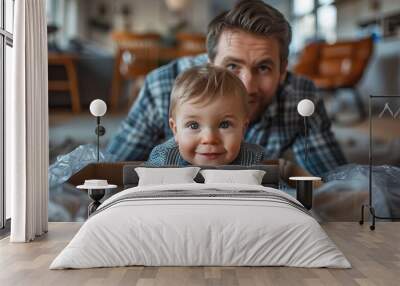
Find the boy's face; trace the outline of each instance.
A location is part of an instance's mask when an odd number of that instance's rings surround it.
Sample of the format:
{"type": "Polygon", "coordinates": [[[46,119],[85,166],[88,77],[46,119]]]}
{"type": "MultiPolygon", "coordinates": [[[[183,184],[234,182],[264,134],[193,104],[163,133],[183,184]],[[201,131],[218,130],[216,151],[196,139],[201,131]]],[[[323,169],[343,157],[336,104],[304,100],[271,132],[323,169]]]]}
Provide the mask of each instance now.
{"type": "Polygon", "coordinates": [[[182,157],[188,162],[194,165],[221,165],[228,164],[235,160],[239,153],[241,144],[248,121],[240,96],[228,96],[226,97],[219,97],[206,104],[200,102],[196,102],[196,99],[187,101],[176,107],[174,118],[170,118],[169,123],[174,135],[175,140],[179,147],[179,151],[182,157]]]}

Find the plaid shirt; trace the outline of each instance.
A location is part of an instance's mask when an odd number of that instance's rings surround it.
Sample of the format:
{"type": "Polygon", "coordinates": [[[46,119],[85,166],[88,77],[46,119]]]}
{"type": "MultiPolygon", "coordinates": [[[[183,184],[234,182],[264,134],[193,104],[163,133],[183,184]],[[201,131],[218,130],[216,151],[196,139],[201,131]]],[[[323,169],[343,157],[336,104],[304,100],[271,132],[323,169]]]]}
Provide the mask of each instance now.
{"type": "MultiPolygon", "coordinates": [[[[320,175],[338,166],[347,163],[330,128],[331,124],[322,101],[317,94],[316,88],[312,82],[304,78],[288,73],[285,83],[280,87],[275,97],[258,120],[250,124],[245,135],[245,141],[251,143],[260,145],[264,147],[267,159],[276,159],[282,157],[283,153],[290,148],[298,164],[314,175],[320,175]],[[312,100],[315,105],[315,113],[307,119],[308,129],[308,136],[304,137],[304,125],[303,118],[297,113],[297,105],[299,101],[306,98],[312,100]],[[305,139],[308,144],[308,157],[305,161],[305,139]]],[[[206,63],[207,59],[206,54],[195,57],[188,57],[179,59],[159,68],[148,75],[137,99],[126,119],[124,119],[119,129],[112,139],[107,148],[116,161],[127,160],[146,160],[153,147],[165,141],[173,136],[172,132],[169,127],[168,118],[170,95],[174,81],[178,74],[193,66],[206,63]]]]}

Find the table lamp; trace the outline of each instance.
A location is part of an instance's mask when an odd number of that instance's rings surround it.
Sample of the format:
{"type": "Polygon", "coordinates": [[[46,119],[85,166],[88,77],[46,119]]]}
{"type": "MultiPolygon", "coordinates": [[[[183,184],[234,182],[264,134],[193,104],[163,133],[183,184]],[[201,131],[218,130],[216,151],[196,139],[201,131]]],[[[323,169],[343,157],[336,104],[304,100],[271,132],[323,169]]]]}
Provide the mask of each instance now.
{"type": "Polygon", "coordinates": [[[100,99],[96,99],[91,102],[90,107],[90,111],[92,115],[96,117],[97,121],[97,126],[95,130],[95,132],[97,136],[97,160],[99,163],[99,148],[100,150],[99,143],[99,138],[104,135],[106,131],[104,127],[105,126],[100,125],[100,118],[105,115],[105,114],[107,110],[107,106],[105,102],[100,99]]]}

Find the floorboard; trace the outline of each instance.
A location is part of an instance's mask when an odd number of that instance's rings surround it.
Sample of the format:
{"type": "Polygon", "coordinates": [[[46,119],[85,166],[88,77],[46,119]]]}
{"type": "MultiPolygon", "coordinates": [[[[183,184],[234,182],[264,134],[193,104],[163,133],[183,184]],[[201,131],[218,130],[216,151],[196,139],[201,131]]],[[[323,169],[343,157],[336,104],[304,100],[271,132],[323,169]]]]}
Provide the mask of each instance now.
{"type": "Polygon", "coordinates": [[[48,267],[57,254],[64,248],[81,226],[81,223],[49,223],[49,233],[31,243],[9,243],[9,238],[0,239],[0,286],[33,285],[71,286],[76,285],[125,285],[148,286],[211,285],[247,286],[276,285],[369,285],[382,285],[386,286],[399,285],[398,273],[400,273],[400,222],[378,222],[375,231],[370,231],[368,224],[361,226],[354,222],[333,222],[322,224],[323,228],[342,251],[352,264],[353,269],[316,269],[281,267],[130,267],[108,268],[77,270],[49,270],[48,267]]]}

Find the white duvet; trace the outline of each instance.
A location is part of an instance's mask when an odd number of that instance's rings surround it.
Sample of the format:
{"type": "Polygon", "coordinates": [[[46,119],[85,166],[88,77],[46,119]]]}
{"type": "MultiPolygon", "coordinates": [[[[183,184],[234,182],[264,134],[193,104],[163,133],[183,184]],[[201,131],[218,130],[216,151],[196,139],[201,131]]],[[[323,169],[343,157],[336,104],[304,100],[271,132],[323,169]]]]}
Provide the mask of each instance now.
{"type": "Polygon", "coordinates": [[[280,266],[350,268],[350,264],[341,252],[330,239],[314,218],[301,208],[295,199],[276,189],[253,185],[223,184],[194,184],[187,184],[156,186],[144,186],[128,189],[113,196],[104,202],[95,214],[89,218],[72,240],[50,265],[50,269],[108,267],[133,265],[160,266],[280,266]],[[153,197],[156,193],[163,194],[177,190],[173,197],[153,197]],[[190,195],[190,193],[203,194],[199,197],[190,195]],[[252,196],[253,192],[261,197],[252,196]],[[148,199],[145,194],[152,194],[148,199]],[[228,195],[221,197],[224,192],[228,195]]]}

